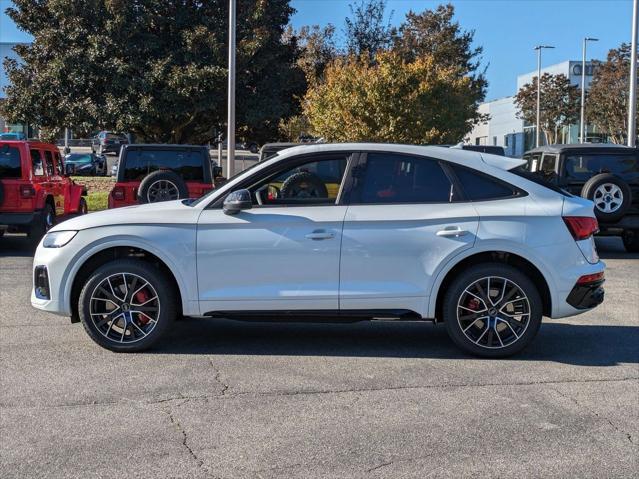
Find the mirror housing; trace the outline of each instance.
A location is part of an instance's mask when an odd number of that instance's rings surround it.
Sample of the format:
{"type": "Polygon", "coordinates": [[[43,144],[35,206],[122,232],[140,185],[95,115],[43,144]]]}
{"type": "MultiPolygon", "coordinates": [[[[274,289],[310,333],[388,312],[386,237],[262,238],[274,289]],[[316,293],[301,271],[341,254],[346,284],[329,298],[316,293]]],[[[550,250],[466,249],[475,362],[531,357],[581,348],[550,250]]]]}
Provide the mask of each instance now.
{"type": "Polygon", "coordinates": [[[223,203],[223,210],[225,214],[232,215],[236,214],[243,210],[251,209],[253,205],[250,192],[245,189],[241,189],[232,192],[226,197],[223,203]]]}

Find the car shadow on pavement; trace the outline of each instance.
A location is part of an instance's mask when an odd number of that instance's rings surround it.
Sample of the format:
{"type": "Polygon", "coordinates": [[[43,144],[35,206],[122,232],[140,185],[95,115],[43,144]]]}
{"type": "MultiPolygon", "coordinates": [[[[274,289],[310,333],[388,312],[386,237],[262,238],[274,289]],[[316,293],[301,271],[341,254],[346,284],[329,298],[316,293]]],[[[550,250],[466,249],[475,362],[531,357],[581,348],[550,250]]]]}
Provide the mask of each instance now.
{"type": "MultiPolygon", "coordinates": [[[[450,341],[442,324],[436,326],[431,323],[387,322],[366,322],[343,324],[263,323],[210,319],[185,318],[175,324],[167,339],[153,349],[151,353],[166,354],[258,355],[411,358],[452,359],[474,358],[463,353],[450,341]]],[[[519,361],[549,361],[574,365],[593,366],[614,366],[620,363],[639,363],[639,327],[611,325],[578,325],[552,322],[543,324],[537,337],[529,347],[511,359],[519,361]]]]}
{"type": "Polygon", "coordinates": [[[10,234],[4,234],[0,239],[0,257],[33,257],[34,255],[36,246],[30,242],[26,235],[10,234]]]}

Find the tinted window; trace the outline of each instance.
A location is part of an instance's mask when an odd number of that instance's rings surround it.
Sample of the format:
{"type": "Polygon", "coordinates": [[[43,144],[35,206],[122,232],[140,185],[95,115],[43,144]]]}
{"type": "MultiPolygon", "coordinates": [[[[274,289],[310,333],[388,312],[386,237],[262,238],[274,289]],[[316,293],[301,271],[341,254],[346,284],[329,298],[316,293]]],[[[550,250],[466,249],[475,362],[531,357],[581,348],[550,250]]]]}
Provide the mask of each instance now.
{"type": "Polygon", "coordinates": [[[511,197],[517,194],[516,190],[512,187],[498,180],[492,178],[488,176],[458,165],[451,165],[460,183],[465,195],[466,199],[471,200],[484,200],[511,197]]]}
{"type": "Polygon", "coordinates": [[[204,158],[202,151],[170,150],[145,150],[135,151],[127,151],[124,168],[118,168],[123,171],[123,180],[141,180],[150,173],[162,169],[172,170],[182,177],[186,181],[204,181],[204,165],[210,165],[209,158],[204,158]]]}
{"type": "Polygon", "coordinates": [[[19,178],[22,176],[20,154],[18,148],[7,145],[2,145],[0,148],[0,178],[19,178]]]}
{"type": "Polygon", "coordinates": [[[45,155],[46,163],[47,174],[52,177],[55,174],[54,171],[53,155],[51,151],[44,151],[45,155]]]}
{"type": "Polygon", "coordinates": [[[33,174],[36,176],[44,176],[44,170],[42,158],[39,150],[30,150],[31,157],[32,161],[33,174]]]}
{"type": "Polygon", "coordinates": [[[274,174],[250,188],[257,204],[266,205],[328,204],[335,204],[345,172],[347,163],[347,155],[341,155],[336,158],[325,158],[308,162],[298,166],[287,168],[283,171],[274,174]]]}
{"type": "Polygon", "coordinates": [[[365,167],[356,173],[356,181],[351,202],[367,204],[390,203],[426,203],[437,202],[446,203],[450,201],[453,193],[452,185],[437,161],[429,159],[389,153],[369,153],[367,159],[365,167]]]}
{"type": "Polygon", "coordinates": [[[639,168],[636,155],[630,154],[593,154],[570,154],[565,157],[565,175],[569,180],[586,181],[596,174],[603,173],[612,173],[621,176],[639,172],[639,168]]]}

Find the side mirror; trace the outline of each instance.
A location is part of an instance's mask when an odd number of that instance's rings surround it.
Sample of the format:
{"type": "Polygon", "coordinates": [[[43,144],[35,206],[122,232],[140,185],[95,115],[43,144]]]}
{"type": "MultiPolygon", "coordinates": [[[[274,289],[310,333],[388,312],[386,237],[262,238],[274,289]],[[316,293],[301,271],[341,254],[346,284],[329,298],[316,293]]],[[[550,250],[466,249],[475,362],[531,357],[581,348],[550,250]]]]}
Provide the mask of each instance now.
{"type": "Polygon", "coordinates": [[[249,191],[245,189],[242,189],[231,192],[225,199],[223,205],[223,210],[226,214],[231,215],[237,214],[242,210],[251,209],[253,204],[252,205],[251,195],[249,191]]]}

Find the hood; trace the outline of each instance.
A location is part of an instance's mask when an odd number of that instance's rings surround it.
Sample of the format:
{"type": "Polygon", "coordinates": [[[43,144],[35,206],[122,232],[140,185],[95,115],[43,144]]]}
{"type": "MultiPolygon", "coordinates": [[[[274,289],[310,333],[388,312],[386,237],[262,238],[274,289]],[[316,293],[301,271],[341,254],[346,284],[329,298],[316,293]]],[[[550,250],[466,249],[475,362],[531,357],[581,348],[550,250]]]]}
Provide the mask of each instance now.
{"type": "Polygon", "coordinates": [[[153,224],[195,224],[201,210],[184,204],[184,200],[173,201],[131,206],[106,210],[75,217],[57,225],[50,231],[79,230],[100,227],[118,225],[153,224]]]}

